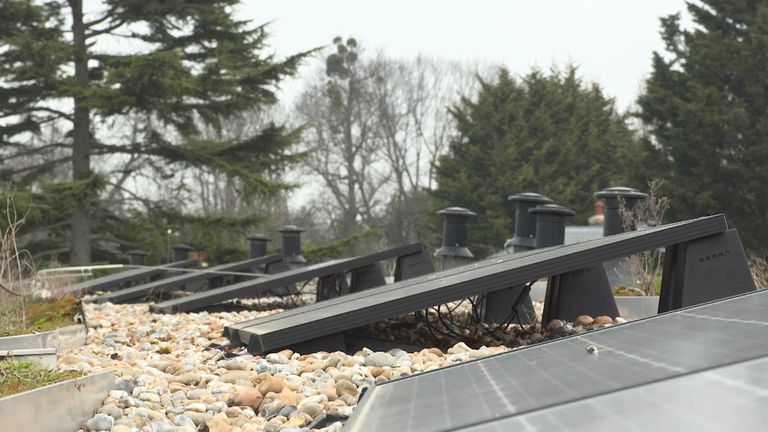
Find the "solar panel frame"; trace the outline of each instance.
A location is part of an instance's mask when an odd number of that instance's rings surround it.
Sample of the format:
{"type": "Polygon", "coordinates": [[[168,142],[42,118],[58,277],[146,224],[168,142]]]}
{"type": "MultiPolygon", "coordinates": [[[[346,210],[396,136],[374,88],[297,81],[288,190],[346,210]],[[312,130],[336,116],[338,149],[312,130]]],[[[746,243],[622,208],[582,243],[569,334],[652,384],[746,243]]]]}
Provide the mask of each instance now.
{"type": "Polygon", "coordinates": [[[427,247],[422,243],[415,243],[399,247],[367,255],[333,260],[301,268],[294,269],[254,280],[245,281],[235,284],[195,294],[182,298],[174,299],[150,305],[150,311],[158,313],[172,313],[193,310],[224,301],[237,298],[248,298],[283,286],[290,283],[295,283],[329,275],[347,272],[355,269],[364,267],[383,260],[396,258],[399,256],[415,254],[424,251],[427,247]]]}
{"type": "Polygon", "coordinates": [[[525,283],[539,278],[574,270],[607,260],[647,250],[718,234],[728,229],[724,215],[715,215],[568,245],[536,250],[504,258],[497,258],[395,283],[373,291],[353,294],[314,305],[297,308],[290,312],[254,320],[248,328],[237,328],[239,341],[248,341],[249,353],[261,353],[358,327],[369,323],[495,290],[525,283]]]}
{"type": "MultiPolygon", "coordinates": [[[[189,272],[174,276],[169,277],[135,286],[96,297],[93,301],[97,303],[111,302],[116,303],[141,298],[149,295],[167,291],[184,287],[187,284],[208,280],[223,276],[220,274],[216,274],[211,272],[231,272],[245,270],[257,265],[274,263],[282,260],[282,255],[272,255],[267,257],[252,258],[236,262],[223,264],[209,268],[199,272],[189,272]]],[[[264,275],[260,273],[253,273],[253,279],[264,275]]]]}
{"type": "Polygon", "coordinates": [[[89,293],[102,290],[114,290],[124,283],[139,279],[148,278],[160,274],[173,271],[174,268],[187,268],[197,264],[197,260],[185,260],[181,261],[177,261],[154,267],[133,269],[93,279],[76,284],[65,289],[66,293],[89,293]]]}

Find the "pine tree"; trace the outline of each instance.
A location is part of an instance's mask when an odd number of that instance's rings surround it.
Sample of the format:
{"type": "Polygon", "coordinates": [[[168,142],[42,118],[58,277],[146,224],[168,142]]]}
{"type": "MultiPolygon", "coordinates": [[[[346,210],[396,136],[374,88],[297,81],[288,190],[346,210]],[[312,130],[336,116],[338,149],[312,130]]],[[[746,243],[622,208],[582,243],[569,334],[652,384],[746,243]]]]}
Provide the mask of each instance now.
{"type": "Polygon", "coordinates": [[[478,214],[472,222],[470,238],[472,250],[476,255],[483,256],[498,250],[511,233],[512,223],[508,215],[507,196],[522,192],[538,192],[578,212],[575,220],[585,223],[593,204],[592,193],[607,186],[621,184],[628,178],[628,170],[639,145],[626,125],[624,117],[617,113],[612,99],[607,98],[597,84],[586,84],[579,78],[575,67],[570,66],[562,71],[554,71],[548,75],[536,70],[520,78],[515,78],[505,69],[500,70],[493,81],[481,80],[478,94],[473,98],[465,98],[450,110],[457,121],[457,133],[448,153],[439,160],[436,176],[438,186],[433,192],[440,204],[467,207],[478,214]]]}
{"type": "Polygon", "coordinates": [[[768,250],[768,233],[765,229],[768,211],[768,86],[766,79],[768,68],[768,3],[743,0],[707,0],[688,3],[687,8],[695,25],[687,30],[681,25],[679,13],[662,19],[661,34],[666,46],[666,53],[653,53],[653,72],[646,85],[646,92],[637,100],[641,110],[639,115],[652,134],[662,163],[670,167],[665,176],[666,194],[672,198],[670,216],[680,219],[724,212],[739,230],[746,246],[754,252],[768,250]]]}
{"type": "Polygon", "coordinates": [[[129,196],[133,203],[151,209],[157,202],[140,187],[126,188],[125,179],[148,175],[161,184],[168,184],[181,171],[192,169],[216,170],[237,179],[244,198],[273,193],[286,185],[268,181],[263,173],[295,160],[288,150],[298,137],[298,132],[273,123],[256,135],[237,140],[212,140],[199,137],[202,126],[222,131],[230,117],[276,102],[275,90],[282,79],[293,74],[305,52],[280,60],[266,52],[267,29],[233,17],[236,0],[107,0],[99,3],[100,10],[84,10],[84,0],[51,1],[5,0],[0,3],[0,154],[0,180],[13,185],[38,207],[38,219],[51,239],[70,243],[61,250],[74,263],[89,262],[92,257],[92,246],[103,247],[101,240],[116,240],[113,229],[124,216],[114,204],[115,194],[106,191],[117,187],[117,196],[129,196]],[[51,187],[41,184],[43,178],[63,166],[69,171],[68,180],[51,187]],[[38,137],[51,125],[64,125],[65,133],[60,139],[42,143],[38,137]],[[133,134],[124,139],[124,129],[131,120],[139,122],[133,134]],[[53,230],[64,225],[69,226],[69,234],[53,230]]]}

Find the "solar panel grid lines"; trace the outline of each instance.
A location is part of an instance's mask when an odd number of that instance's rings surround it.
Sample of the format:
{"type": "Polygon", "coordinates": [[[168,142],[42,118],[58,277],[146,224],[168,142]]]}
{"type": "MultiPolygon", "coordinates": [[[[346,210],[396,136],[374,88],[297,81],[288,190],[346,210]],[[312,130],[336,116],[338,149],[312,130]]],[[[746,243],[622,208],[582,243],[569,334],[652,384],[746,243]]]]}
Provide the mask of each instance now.
{"type": "MultiPolygon", "coordinates": [[[[678,310],[660,313],[656,315],[627,322],[621,324],[622,328],[653,320],[658,317],[675,314],[698,317],[709,319],[716,319],[719,317],[707,316],[690,312],[709,305],[716,304],[724,305],[726,301],[756,294],[754,291],[749,293],[739,294],[725,298],[682,308],[678,310]]],[[[582,335],[569,335],[561,338],[546,340],[533,345],[520,348],[515,351],[526,350],[533,348],[541,348],[549,344],[558,343],[571,338],[578,338],[582,335]]],[[[468,363],[458,363],[451,365],[445,366],[439,369],[422,372],[417,376],[421,376],[432,373],[439,373],[455,367],[462,367],[468,363]]],[[[593,336],[603,331],[607,331],[617,326],[610,326],[599,329],[592,330],[589,334],[593,336]]],[[[413,375],[404,377],[392,378],[385,384],[389,384],[399,381],[412,379],[413,375]]],[[[481,359],[486,360],[491,358],[505,355],[510,353],[507,352],[503,353],[498,353],[481,359]]],[[[768,304],[766,306],[765,316],[768,317],[768,304]]],[[[666,328],[668,325],[659,325],[660,329],[666,328]]],[[[762,321],[754,321],[760,325],[764,325],[762,321]]],[[[708,311],[711,315],[713,311],[708,311]]]]}
{"type": "Polygon", "coordinates": [[[65,289],[66,293],[89,293],[95,291],[115,289],[120,287],[124,283],[139,279],[148,278],[166,272],[172,272],[174,268],[185,268],[193,266],[197,264],[197,260],[184,260],[153,267],[138,268],[124,271],[96,278],[75,284],[65,289]]]}
{"type": "Polygon", "coordinates": [[[257,353],[279,348],[306,340],[318,338],[336,331],[348,330],[368,323],[483,293],[523,283],[556,273],[560,273],[578,269],[594,263],[678,242],[683,242],[716,234],[726,229],[727,224],[722,214],[623,234],[580,243],[539,250],[508,257],[492,259],[464,266],[447,273],[440,272],[429,276],[399,282],[358,296],[352,295],[330,301],[321,306],[296,308],[292,313],[252,320],[247,328],[237,326],[240,341],[249,340],[249,352],[257,353]],[[251,337],[245,338],[243,333],[250,333],[251,337]]]}
{"type": "MultiPolygon", "coordinates": [[[[526,424],[541,425],[529,418],[531,413],[546,412],[560,406],[640,388],[768,356],[768,291],[757,291],[587,333],[554,340],[506,353],[390,381],[368,391],[344,430],[398,430],[429,431],[460,430],[523,430],[526,424]],[[403,411],[408,404],[419,416],[406,419],[396,414],[403,411]],[[454,416],[451,401],[462,400],[461,417],[454,416]],[[588,345],[597,347],[597,354],[587,352],[588,345]],[[505,426],[501,429],[489,427],[497,423],[505,426]]],[[[536,427],[531,430],[551,430],[561,422],[570,426],[570,420],[561,416],[545,424],[551,429],[536,427]]],[[[613,430],[625,426],[620,422],[612,424],[613,430]]],[[[755,386],[767,392],[767,385],[755,386]]],[[[739,385],[752,385],[747,380],[739,385]]]]}
{"type": "Polygon", "coordinates": [[[250,280],[181,298],[158,303],[150,306],[150,311],[162,313],[183,312],[230,299],[251,296],[273,289],[278,288],[288,283],[294,283],[337,273],[345,272],[366,266],[379,261],[422,252],[427,247],[422,243],[411,244],[367,255],[333,260],[301,268],[294,269],[255,280],[250,280]]]}
{"type": "MultiPolygon", "coordinates": [[[[110,293],[95,298],[94,301],[98,303],[111,302],[120,302],[143,297],[160,292],[181,288],[191,283],[213,279],[223,275],[214,273],[216,272],[237,271],[247,269],[254,266],[276,262],[282,259],[281,255],[270,256],[248,259],[232,263],[228,263],[215,266],[206,269],[200,272],[190,272],[157,280],[110,293]]],[[[253,278],[261,275],[257,273],[253,273],[253,278]]]]}
{"type": "Polygon", "coordinates": [[[472,432],[522,430],[538,431],[557,430],[588,431],[614,431],[618,429],[632,431],[665,430],[674,431],[691,430],[702,431],[743,430],[762,430],[768,420],[768,413],[765,409],[768,397],[768,358],[762,357],[757,359],[748,360],[605,394],[552,407],[544,408],[517,416],[498,419],[459,429],[472,432]]]}

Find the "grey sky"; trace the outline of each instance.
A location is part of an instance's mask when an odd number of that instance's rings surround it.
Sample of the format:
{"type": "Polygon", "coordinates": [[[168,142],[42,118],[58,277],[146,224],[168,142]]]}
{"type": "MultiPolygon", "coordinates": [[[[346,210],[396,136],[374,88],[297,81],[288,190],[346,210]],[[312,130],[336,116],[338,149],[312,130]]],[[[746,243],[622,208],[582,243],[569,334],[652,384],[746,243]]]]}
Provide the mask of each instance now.
{"type": "MultiPolygon", "coordinates": [[[[241,16],[260,22],[272,21],[270,43],[278,55],[282,56],[329,43],[334,36],[353,36],[366,46],[375,49],[381,48],[394,57],[413,57],[420,53],[449,59],[506,64],[514,73],[526,73],[532,66],[547,67],[553,63],[562,64],[569,61],[579,65],[582,75],[601,84],[609,95],[616,97],[619,109],[625,109],[635,98],[642,80],[650,72],[651,52],[662,48],[659,32],[659,17],[684,10],[686,3],[682,0],[490,0],[481,1],[433,0],[416,1],[392,0],[375,2],[355,0],[245,0],[239,9],[241,16]]],[[[291,99],[298,87],[294,83],[286,86],[286,98],[291,99]]]]}

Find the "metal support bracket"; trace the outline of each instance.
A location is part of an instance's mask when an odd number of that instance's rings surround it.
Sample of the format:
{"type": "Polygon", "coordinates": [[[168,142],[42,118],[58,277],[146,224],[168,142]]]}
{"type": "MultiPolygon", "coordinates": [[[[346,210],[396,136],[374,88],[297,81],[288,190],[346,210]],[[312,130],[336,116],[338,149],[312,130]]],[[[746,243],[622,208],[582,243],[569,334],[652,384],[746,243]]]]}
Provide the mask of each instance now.
{"type": "Polygon", "coordinates": [[[531,324],[536,321],[536,315],[530,295],[525,285],[519,285],[508,288],[485,293],[481,309],[481,321],[488,323],[494,323],[499,324],[507,322],[510,318],[516,316],[515,322],[525,325],[531,324]]]}
{"type": "Polygon", "coordinates": [[[599,316],[604,315],[613,318],[618,317],[618,309],[602,263],[597,263],[595,265],[549,277],[541,323],[545,325],[554,319],[572,321],[581,315],[599,316]]]}
{"type": "Polygon", "coordinates": [[[436,272],[431,254],[425,245],[422,250],[414,254],[406,255],[397,257],[394,275],[394,280],[399,281],[436,272]]]}
{"type": "Polygon", "coordinates": [[[351,273],[350,292],[357,292],[385,285],[386,282],[384,274],[379,263],[377,262],[365,267],[354,269],[351,273]]]}
{"type": "Polygon", "coordinates": [[[320,301],[338,297],[350,293],[350,288],[345,274],[341,274],[333,274],[319,278],[316,290],[316,301],[320,301]]]}
{"type": "Polygon", "coordinates": [[[666,247],[658,312],[661,313],[756,290],[749,268],[746,256],[736,229],[729,229],[720,234],[666,247]]]}
{"type": "MultiPolygon", "coordinates": [[[[290,266],[284,259],[279,261],[271,263],[266,264],[265,274],[275,274],[280,273],[291,270],[290,266]]],[[[270,290],[269,293],[273,295],[280,296],[295,295],[300,294],[296,284],[288,284],[283,287],[270,290]]]]}

